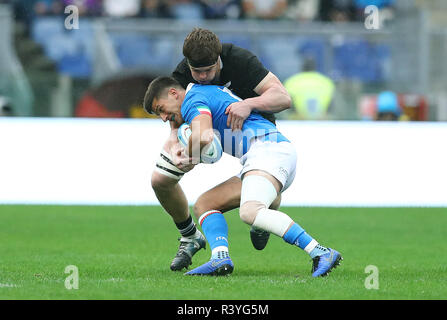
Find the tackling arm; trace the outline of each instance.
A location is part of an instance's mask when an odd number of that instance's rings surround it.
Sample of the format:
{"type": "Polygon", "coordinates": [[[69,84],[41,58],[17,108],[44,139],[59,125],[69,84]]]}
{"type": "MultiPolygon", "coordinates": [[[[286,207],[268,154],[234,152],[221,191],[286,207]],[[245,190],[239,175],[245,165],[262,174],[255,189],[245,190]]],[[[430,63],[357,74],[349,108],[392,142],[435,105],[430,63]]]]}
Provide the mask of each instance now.
{"type": "Polygon", "coordinates": [[[193,159],[200,159],[200,156],[202,149],[213,141],[213,130],[211,118],[209,115],[204,114],[200,114],[193,119],[191,123],[191,134],[190,139],[188,143],[188,151],[189,155],[191,155],[193,159]]]}
{"type": "Polygon", "coordinates": [[[278,78],[273,73],[269,72],[259,84],[255,87],[254,91],[259,95],[258,97],[248,98],[242,101],[234,103],[227,107],[226,112],[228,116],[227,125],[233,129],[231,130],[241,130],[243,123],[253,110],[256,110],[260,112],[265,112],[276,113],[288,109],[292,106],[292,102],[291,97],[278,78]]]}
{"type": "Polygon", "coordinates": [[[179,144],[177,135],[178,127],[173,121],[169,121],[171,129],[169,138],[165,145],[165,150],[169,152],[173,165],[180,170],[185,173],[190,171],[195,167],[191,160],[189,156],[185,154],[186,152],[183,147],[179,144]]]}
{"type": "Polygon", "coordinates": [[[273,73],[269,72],[265,78],[256,86],[254,90],[260,96],[252,98],[249,98],[245,100],[250,106],[252,110],[256,110],[262,112],[270,112],[275,113],[283,111],[290,108],[292,105],[292,101],[290,96],[287,91],[283,85],[280,81],[273,73]]]}

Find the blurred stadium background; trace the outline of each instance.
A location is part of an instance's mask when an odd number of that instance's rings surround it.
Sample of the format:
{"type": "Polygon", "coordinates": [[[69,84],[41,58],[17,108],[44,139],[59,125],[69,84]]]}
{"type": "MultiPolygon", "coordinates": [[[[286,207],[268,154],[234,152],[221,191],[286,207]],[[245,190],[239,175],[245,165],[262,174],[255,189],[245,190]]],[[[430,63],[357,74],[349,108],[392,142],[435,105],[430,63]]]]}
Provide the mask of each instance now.
{"type": "MultiPolygon", "coordinates": [[[[283,82],[297,106],[278,115],[280,128],[296,144],[300,159],[296,181],[283,199],[284,205],[419,205],[442,206],[447,204],[440,185],[447,178],[445,142],[447,113],[447,18],[447,4],[442,1],[405,0],[275,0],[265,1],[243,0],[32,0],[0,0],[0,131],[2,156],[0,160],[0,203],[121,203],[158,204],[149,184],[151,171],[163,140],[146,138],[167,136],[168,127],[144,113],[141,104],[147,86],[154,77],[171,73],[182,58],[182,46],[185,36],[196,26],[208,28],[217,33],[222,42],[230,42],[250,50],[283,82]],[[370,4],[377,9],[376,16],[367,8],[370,4]],[[111,171],[116,182],[110,184],[111,171]]],[[[181,181],[192,204],[200,193],[239,171],[237,161],[227,159],[218,163],[218,169],[200,167],[181,181]],[[198,185],[195,179],[202,175],[210,178],[198,185]]]]}
{"type": "MultiPolygon", "coordinates": [[[[140,107],[141,98],[147,85],[153,77],[171,72],[182,58],[182,45],[185,35],[196,25],[214,30],[224,42],[231,42],[253,51],[264,64],[283,81],[302,70],[305,59],[313,58],[318,71],[327,76],[334,82],[336,88],[327,117],[336,120],[371,120],[375,118],[377,106],[376,99],[380,92],[390,90],[396,92],[405,120],[447,121],[447,69],[444,59],[447,55],[447,3],[439,0],[280,0],[263,1],[243,0],[131,0],[127,1],[87,0],[2,0],[0,7],[0,71],[2,75],[0,94],[3,114],[19,116],[52,117],[145,117],[140,107]],[[371,4],[379,7],[380,29],[366,29],[365,24],[365,7],[371,4]],[[64,10],[69,5],[76,5],[80,15],[78,29],[66,29],[64,23],[71,13],[64,10]]],[[[291,118],[291,113],[281,113],[278,118],[291,118]]]]}
{"type": "MultiPolygon", "coordinates": [[[[0,0],[0,226],[0,299],[294,299],[446,299],[447,279],[445,238],[447,162],[447,1],[440,0],[8,0],[0,0]],[[230,227],[233,259],[239,264],[230,279],[193,279],[171,272],[168,266],[178,247],[178,233],[150,189],[150,174],[170,126],[143,113],[141,103],[148,84],[156,75],[169,75],[182,58],[182,40],[197,25],[215,31],[221,39],[251,50],[284,84],[297,74],[303,74],[311,63],[325,77],[326,91],[297,112],[292,110],[278,114],[280,130],[295,143],[299,156],[295,182],[283,195],[284,210],[322,240],[344,253],[344,265],[327,280],[318,282],[308,280],[310,265],[283,246],[282,240],[274,237],[263,252],[253,250],[248,237],[248,226],[242,223],[237,214],[226,214],[230,227]],[[81,288],[75,292],[66,289],[64,267],[73,264],[81,268],[81,288]],[[365,290],[365,267],[372,264],[380,268],[380,290],[365,290]],[[379,29],[368,28],[365,6],[374,5],[379,9],[379,29]],[[74,4],[80,13],[78,28],[66,28],[75,25],[69,6],[74,4]]],[[[180,181],[191,204],[200,193],[239,172],[238,160],[223,158],[215,166],[200,165],[180,181]]],[[[194,267],[207,259],[209,252],[198,252],[194,267]]]]}

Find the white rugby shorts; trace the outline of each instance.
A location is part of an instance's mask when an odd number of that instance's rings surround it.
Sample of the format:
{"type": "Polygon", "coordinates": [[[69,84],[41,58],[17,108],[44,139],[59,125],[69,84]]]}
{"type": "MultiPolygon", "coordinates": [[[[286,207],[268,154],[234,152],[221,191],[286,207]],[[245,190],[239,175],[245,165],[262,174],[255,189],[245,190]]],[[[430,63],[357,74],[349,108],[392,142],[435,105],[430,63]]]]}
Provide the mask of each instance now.
{"type": "Polygon", "coordinates": [[[252,144],[247,153],[240,158],[240,163],[244,166],[238,176],[238,177],[242,177],[244,173],[253,170],[261,170],[270,174],[280,181],[283,187],[281,192],[285,191],[293,182],[296,172],[297,154],[294,146],[289,142],[285,141],[279,142],[258,140],[252,144]]]}

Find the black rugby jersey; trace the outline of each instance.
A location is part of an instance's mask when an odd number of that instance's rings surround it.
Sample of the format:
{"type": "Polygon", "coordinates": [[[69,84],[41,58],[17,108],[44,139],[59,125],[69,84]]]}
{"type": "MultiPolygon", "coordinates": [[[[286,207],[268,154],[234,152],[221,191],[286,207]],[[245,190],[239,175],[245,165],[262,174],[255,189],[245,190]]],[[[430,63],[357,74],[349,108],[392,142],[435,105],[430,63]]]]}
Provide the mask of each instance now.
{"type": "MultiPolygon", "coordinates": [[[[226,86],[241,98],[244,99],[260,96],[253,90],[265,77],[269,72],[254,54],[247,50],[232,44],[223,43],[222,48],[222,52],[220,56],[223,64],[218,81],[212,84],[226,86]]],[[[186,58],[184,58],[178,65],[172,75],[185,89],[189,83],[197,83],[192,76],[186,58]]],[[[261,112],[260,114],[265,118],[275,123],[275,118],[274,114],[261,112]]]]}

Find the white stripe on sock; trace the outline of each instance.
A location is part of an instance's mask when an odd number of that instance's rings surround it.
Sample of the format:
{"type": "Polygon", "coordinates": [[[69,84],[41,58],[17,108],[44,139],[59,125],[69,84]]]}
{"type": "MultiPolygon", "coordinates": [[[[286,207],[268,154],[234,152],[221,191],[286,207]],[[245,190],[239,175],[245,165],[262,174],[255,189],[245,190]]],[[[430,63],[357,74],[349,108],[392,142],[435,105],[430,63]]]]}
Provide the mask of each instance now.
{"type": "Polygon", "coordinates": [[[304,248],[304,251],[308,253],[309,255],[310,253],[319,243],[314,239],[312,239],[310,243],[304,248]]]}
{"type": "Polygon", "coordinates": [[[202,224],[204,219],[209,215],[216,213],[221,213],[220,211],[216,210],[212,210],[208,211],[204,213],[199,217],[198,221],[201,227],[202,224]]]}

